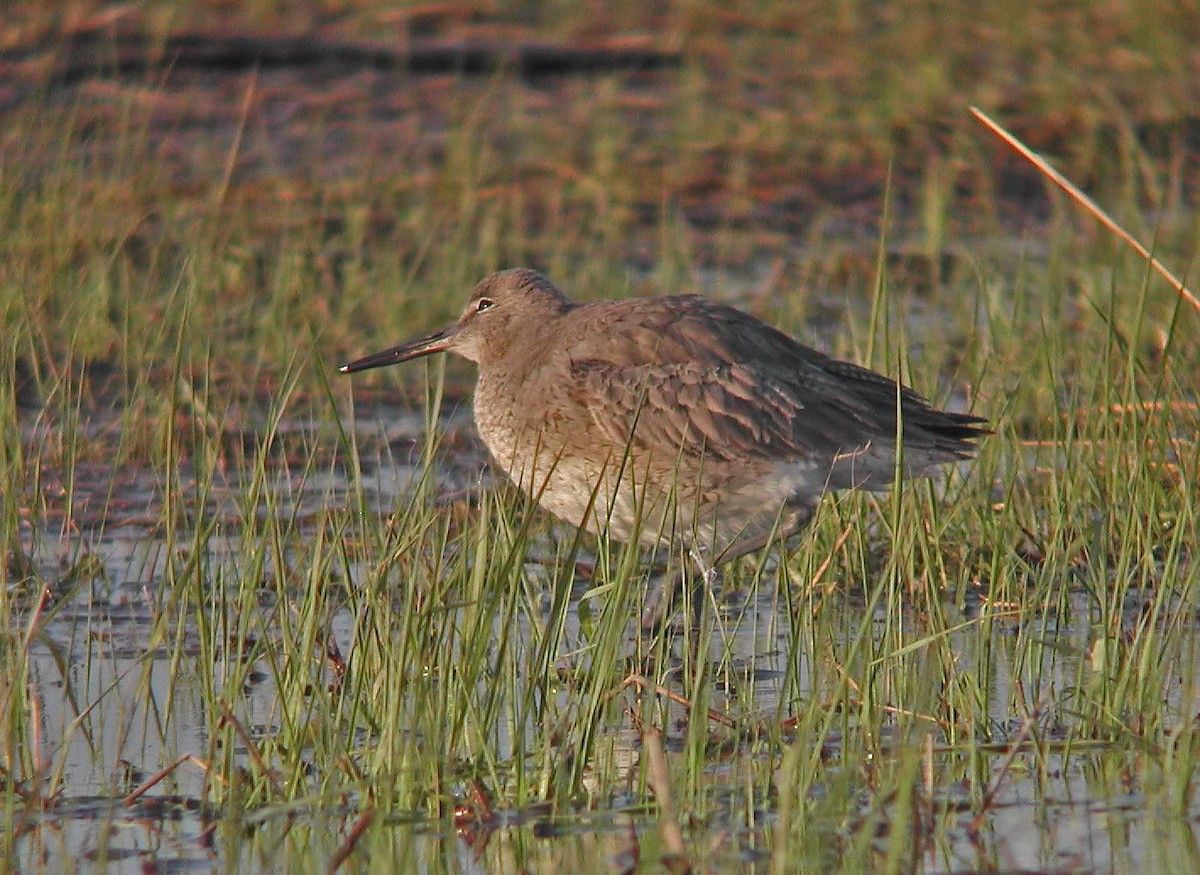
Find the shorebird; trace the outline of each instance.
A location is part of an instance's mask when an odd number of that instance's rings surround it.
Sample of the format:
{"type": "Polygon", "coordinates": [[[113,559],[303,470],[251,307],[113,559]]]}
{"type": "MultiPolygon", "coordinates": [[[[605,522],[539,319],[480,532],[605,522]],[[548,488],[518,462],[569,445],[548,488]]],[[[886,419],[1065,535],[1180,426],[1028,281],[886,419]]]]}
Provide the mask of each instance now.
{"type": "MultiPolygon", "coordinates": [[[[457,322],[422,338],[352,361],[339,369],[348,374],[442,352],[454,353],[478,365],[473,415],[481,438],[499,467],[546,510],[575,526],[646,547],[683,546],[707,579],[719,565],[797,533],[809,521],[821,496],[832,489],[886,490],[897,476],[923,476],[942,463],[968,458],[987,428],[980,417],[936,409],[917,393],[874,371],[826,356],[739,309],[701,297],[688,295],[573,303],[544,275],[525,268],[492,273],[477,284],[457,322]]],[[[642,617],[654,620],[661,606],[651,606],[642,617]]]]}

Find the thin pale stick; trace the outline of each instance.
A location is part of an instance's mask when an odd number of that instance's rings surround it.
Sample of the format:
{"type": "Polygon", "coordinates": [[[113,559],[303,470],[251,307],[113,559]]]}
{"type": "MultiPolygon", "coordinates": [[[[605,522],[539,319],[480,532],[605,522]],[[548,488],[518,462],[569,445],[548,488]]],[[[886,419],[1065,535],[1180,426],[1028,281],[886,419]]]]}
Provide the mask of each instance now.
{"type": "Polygon", "coordinates": [[[122,799],[122,805],[129,806],[137,801],[146,793],[163,780],[185,762],[191,762],[198,766],[205,772],[209,772],[209,764],[192,754],[183,754],[177,758],[122,799]]]}
{"type": "Polygon", "coordinates": [[[374,821],[377,811],[373,808],[366,808],[360,814],[353,824],[346,838],[330,860],[326,870],[331,875],[336,872],[350,856],[361,837],[374,821]]]}
{"type": "Polygon", "coordinates": [[[652,727],[644,727],[641,733],[643,748],[647,758],[647,781],[659,804],[660,835],[665,852],[661,862],[669,871],[677,873],[688,873],[692,871],[672,795],[668,769],[661,731],[652,727]]]}
{"type": "Polygon", "coordinates": [[[973,106],[969,110],[982,123],[1092,214],[1099,222],[1129,245],[1155,269],[1162,277],[1166,279],[1192,308],[1200,314],[1200,300],[1166,267],[1144,246],[1123,228],[1105,211],[1080,189],[1055,169],[1042,157],[1024,144],[977,107],[973,106]]]}
{"type": "MultiPolygon", "coordinates": [[[[653,690],[671,701],[681,705],[690,710],[694,707],[692,702],[688,699],[666,687],[654,683],[644,676],[631,674],[610,692],[610,696],[615,695],[628,686],[633,685],[643,690],[653,690]]],[[[737,722],[721,713],[712,709],[707,709],[707,719],[728,727],[735,727],[737,722]]]]}

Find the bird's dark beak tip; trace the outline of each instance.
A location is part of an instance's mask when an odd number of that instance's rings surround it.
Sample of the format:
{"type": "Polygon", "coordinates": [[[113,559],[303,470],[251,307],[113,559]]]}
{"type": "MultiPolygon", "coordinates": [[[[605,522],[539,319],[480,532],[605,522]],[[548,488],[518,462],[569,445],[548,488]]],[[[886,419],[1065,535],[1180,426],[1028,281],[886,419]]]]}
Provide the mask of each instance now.
{"type": "Polygon", "coordinates": [[[339,367],[340,373],[353,373],[400,363],[428,355],[445,351],[453,337],[453,328],[447,328],[423,338],[405,343],[352,361],[339,367]]]}

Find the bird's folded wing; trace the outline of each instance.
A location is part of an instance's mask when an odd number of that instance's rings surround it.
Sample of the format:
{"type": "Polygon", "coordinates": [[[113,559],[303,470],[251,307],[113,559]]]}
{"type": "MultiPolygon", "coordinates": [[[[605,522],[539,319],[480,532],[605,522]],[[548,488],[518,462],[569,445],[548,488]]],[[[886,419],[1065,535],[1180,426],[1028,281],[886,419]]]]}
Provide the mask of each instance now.
{"type": "Polygon", "coordinates": [[[885,440],[893,435],[876,433],[882,424],[854,397],[838,391],[837,382],[818,368],[785,381],[745,364],[696,362],[657,364],[619,365],[597,359],[573,362],[571,383],[576,400],[590,411],[596,429],[616,446],[663,451],[726,460],[759,459],[785,461],[831,462],[838,454],[855,453],[875,439],[885,440]]]}

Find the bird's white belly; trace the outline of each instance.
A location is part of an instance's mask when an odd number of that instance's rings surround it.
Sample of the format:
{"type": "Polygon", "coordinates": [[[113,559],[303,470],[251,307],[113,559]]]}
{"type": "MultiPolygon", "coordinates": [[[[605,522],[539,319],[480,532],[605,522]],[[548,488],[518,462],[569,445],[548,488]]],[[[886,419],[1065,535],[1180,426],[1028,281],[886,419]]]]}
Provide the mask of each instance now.
{"type": "Polygon", "coordinates": [[[652,479],[638,461],[613,451],[614,461],[597,462],[594,446],[588,455],[569,442],[533,438],[514,430],[489,428],[480,422],[480,431],[494,458],[513,482],[554,516],[594,533],[649,547],[679,543],[717,554],[740,539],[758,536],[772,529],[785,505],[812,505],[824,491],[826,475],[810,464],[789,462],[767,466],[755,477],[706,476],[703,471],[680,471],[676,477],[652,479]]]}

